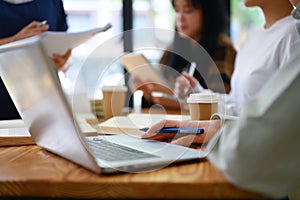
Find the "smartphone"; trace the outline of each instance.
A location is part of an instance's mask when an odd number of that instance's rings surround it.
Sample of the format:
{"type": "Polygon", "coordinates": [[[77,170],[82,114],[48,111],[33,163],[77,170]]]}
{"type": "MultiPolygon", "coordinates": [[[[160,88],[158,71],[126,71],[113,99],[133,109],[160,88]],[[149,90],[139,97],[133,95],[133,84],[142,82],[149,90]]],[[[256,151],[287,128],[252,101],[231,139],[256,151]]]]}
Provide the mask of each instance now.
{"type": "Polygon", "coordinates": [[[179,98],[176,97],[162,92],[151,92],[151,96],[154,97],[166,98],[167,99],[172,101],[179,102],[181,104],[187,104],[186,100],[179,98]]]}

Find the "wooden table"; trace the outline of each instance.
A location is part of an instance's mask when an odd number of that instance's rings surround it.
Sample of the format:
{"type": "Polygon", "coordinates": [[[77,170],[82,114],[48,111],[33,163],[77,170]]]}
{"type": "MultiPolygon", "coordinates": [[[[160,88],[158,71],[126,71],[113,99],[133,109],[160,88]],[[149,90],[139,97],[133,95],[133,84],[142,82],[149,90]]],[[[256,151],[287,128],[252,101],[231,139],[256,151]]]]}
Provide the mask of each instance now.
{"type": "Polygon", "coordinates": [[[204,160],[187,163],[181,163],[151,172],[134,174],[97,175],[89,171],[51,153],[35,145],[11,147],[0,147],[0,199],[4,196],[32,197],[93,198],[111,198],[150,199],[161,198],[172,199],[223,198],[235,198],[239,199],[246,198],[263,198],[263,196],[240,189],[232,185],[224,178],[222,174],[213,167],[208,161],[204,160]]]}
{"type": "MultiPolygon", "coordinates": [[[[193,199],[234,198],[238,199],[247,198],[254,198],[252,199],[264,198],[264,196],[243,190],[229,183],[219,171],[217,171],[206,159],[185,163],[175,164],[155,171],[142,173],[127,173],[108,175],[98,175],[51,153],[35,145],[27,145],[29,146],[0,147],[0,199],[3,197],[45,197],[76,198],[123,199],[127,198],[134,199],[193,199]]],[[[157,113],[161,114],[163,110],[153,109],[150,113],[157,113]]],[[[167,114],[178,114],[178,111],[168,111],[167,114]]],[[[149,109],[142,112],[149,113],[149,109]]]]}

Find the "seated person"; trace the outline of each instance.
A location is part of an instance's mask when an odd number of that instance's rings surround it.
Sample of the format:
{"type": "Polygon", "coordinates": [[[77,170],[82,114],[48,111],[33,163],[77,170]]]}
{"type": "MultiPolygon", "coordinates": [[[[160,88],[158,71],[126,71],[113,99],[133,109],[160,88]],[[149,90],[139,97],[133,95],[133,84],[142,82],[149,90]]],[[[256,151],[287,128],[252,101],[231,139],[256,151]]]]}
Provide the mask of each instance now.
{"type": "MultiPolygon", "coordinates": [[[[291,199],[300,199],[300,174],[298,169],[300,164],[299,154],[300,150],[299,139],[300,141],[300,127],[298,118],[300,111],[298,104],[300,96],[299,90],[300,86],[300,51],[297,51],[284,67],[277,71],[261,90],[256,97],[244,104],[239,117],[233,117],[214,115],[212,121],[163,121],[150,128],[142,137],[164,140],[170,136],[154,132],[163,127],[203,127],[206,134],[194,136],[190,135],[176,139],[173,143],[187,146],[193,142],[205,142],[209,141],[209,145],[215,145],[208,156],[213,165],[223,172],[225,176],[229,181],[238,186],[249,190],[265,194],[276,198],[280,198],[288,196],[291,199]],[[219,126],[224,122],[224,126],[219,126]]],[[[300,19],[300,0],[290,0],[294,5],[298,5],[293,12],[293,17],[299,21],[300,19]]],[[[300,35],[300,23],[297,21],[297,28],[300,35]]],[[[296,40],[294,44],[300,47],[300,42],[296,40]]],[[[272,0],[271,4],[274,5],[272,0]]]]}
{"type": "MultiPolygon", "coordinates": [[[[294,27],[294,21],[290,15],[293,8],[288,0],[275,4],[266,0],[260,2],[247,0],[244,4],[248,7],[257,6],[261,8],[265,18],[265,26],[261,29],[256,30],[251,32],[239,51],[236,58],[234,70],[231,81],[231,90],[229,94],[219,94],[219,96],[222,101],[220,105],[226,114],[234,115],[238,115],[240,106],[246,101],[252,99],[272,76],[275,73],[281,68],[286,66],[286,64],[294,54],[300,51],[300,47],[293,44],[299,41],[300,39],[294,27]],[[269,9],[265,9],[268,5],[269,9]]],[[[181,76],[177,78],[175,91],[177,96],[183,98],[187,98],[190,92],[213,92],[208,90],[196,79],[183,72],[181,76]]]]}
{"type": "MultiPolygon", "coordinates": [[[[170,47],[166,50],[160,62],[162,72],[169,82],[172,88],[167,88],[154,84],[150,84],[144,85],[137,77],[131,76],[128,84],[132,93],[139,89],[144,90],[144,96],[147,101],[144,105],[150,106],[154,103],[158,103],[169,108],[171,102],[157,102],[162,99],[151,98],[151,91],[162,91],[172,95],[174,94],[173,90],[176,77],[183,71],[188,70],[192,62],[196,63],[197,68],[194,75],[199,82],[205,87],[221,93],[228,93],[230,90],[230,81],[233,70],[235,56],[236,52],[229,38],[224,33],[226,21],[225,9],[222,6],[224,1],[218,0],[211,1],[201,0],[173,0],[172,3],[176,13],[176,29],[173,42],[170,47]]],[[[179,104],[175,104],[175,108],[178,109],[179,104]]]]}

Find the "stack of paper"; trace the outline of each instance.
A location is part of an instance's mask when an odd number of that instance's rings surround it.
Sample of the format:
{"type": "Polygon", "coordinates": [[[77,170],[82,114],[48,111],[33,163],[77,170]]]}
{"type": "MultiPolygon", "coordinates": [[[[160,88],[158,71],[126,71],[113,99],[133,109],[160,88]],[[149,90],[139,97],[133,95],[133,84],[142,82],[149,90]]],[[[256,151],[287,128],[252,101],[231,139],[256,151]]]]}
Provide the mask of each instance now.
{"type": "Polygon", "coordinates": [[[24,122],[21,120],[0,120],[0,146],[4,146],[21,145],[26,145],[35,144],[35,143],[31,137],[31,136],[29,132],[25,126],[24,122]]]}

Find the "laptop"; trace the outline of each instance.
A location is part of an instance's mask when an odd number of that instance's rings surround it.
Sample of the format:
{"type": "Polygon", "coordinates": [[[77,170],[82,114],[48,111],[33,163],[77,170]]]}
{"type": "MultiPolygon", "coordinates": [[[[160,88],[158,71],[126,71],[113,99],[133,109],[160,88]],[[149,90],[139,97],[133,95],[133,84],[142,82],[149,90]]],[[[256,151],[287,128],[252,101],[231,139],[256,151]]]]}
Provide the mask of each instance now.
{"type": "Polygon", "coordinates": [[[167,166],[173,162],[197,159],[206,157],[208,152],[152,140],[143,140],[136,136],[128,134],[122,134],[102,135],[91,137],[85,137],[81,131],[72,112],[72,106],[67,99],[61,87],[52,62],[46,54],[43,46],[41,42],[41,36],[37,36],[0,46],[0,72],[6,86],[26,126],[37,145],[47,150],[96,173],[135,172],[139,172],[152,170],[167,166]]]}

